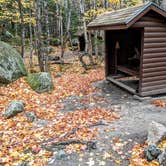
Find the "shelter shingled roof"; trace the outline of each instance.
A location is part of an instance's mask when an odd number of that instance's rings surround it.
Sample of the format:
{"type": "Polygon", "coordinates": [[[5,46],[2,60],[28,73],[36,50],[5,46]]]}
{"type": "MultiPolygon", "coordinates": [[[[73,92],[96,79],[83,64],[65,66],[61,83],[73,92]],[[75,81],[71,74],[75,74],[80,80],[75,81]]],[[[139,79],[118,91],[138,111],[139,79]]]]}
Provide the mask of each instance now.
{"type": "Polygon", "coordinates": [[[158,5],[152,2],[147,2],[145,3],[137,6],[131,7],[126,8],[117,10],[115,11],[107,12],[99,16],[91,22],[88,25],[88,29],[103,29],[103,30],[107,27],[108,30],[110,26],[111,27],[116,27],[114,28],[117,29],[119,28],[116,28],[118,26],[124,26],[120,28],[119,29],[123,29],[127,28],[132,25],[133,20],[138,19],[144,15],[144,14],[150,10],[153,10],[163,16],[166,17],[166,11],[158,6],[158,5]]]}

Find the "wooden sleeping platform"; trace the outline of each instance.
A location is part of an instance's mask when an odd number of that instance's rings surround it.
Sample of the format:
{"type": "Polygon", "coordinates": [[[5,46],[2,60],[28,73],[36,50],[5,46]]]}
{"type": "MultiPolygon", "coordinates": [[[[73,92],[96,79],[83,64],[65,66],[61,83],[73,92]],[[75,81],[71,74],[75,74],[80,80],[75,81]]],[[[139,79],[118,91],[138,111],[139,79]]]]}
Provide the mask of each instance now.
{"type": "Polygon", "coordinates": [[[117,70],[127,74],[133,76],[139,77],[139,71],[138,71],[134,69],[132,69],[126,66],[117,66],[117,70]]]}

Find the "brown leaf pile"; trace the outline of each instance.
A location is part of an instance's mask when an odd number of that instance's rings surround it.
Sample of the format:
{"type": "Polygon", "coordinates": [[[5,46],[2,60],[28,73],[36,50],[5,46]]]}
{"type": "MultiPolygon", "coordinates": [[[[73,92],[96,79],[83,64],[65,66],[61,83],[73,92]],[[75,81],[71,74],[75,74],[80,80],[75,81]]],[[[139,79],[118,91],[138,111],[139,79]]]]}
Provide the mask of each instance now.
{"type": "Polygon", "coordinates": [[[151,103],[159,107],[166,107],[166,100],[157,100],[151,103]]]}
{"type": "MultiPolygon", "coordinates": [[[[41,146],[45,141],[49,142],[49,138],[53,142],[61,141],[61,136],[67,133],[72,131],[73,128],[79,128],[79,130],[68,138],[69,139],[91,140],[95,138],[98,131],[95,129],[87,128],[87,126],[95,123],[102,119],[105,119],[110,122],[115,119],[120,117],[114,113],[110,110],[107,110],[99,108],[88,110],[82,110],[66,113],[59,112],[58,109],[59,107],[58,102],[68,96],[73,95],[84,95],[92,93],[95,89],[90,83],[104,78],[104,70],[100,68],[94,70],[90,70],[87,74],[71,73],[67,73],[62,76],[63,77],[55,78],[54,77],[56,73],[52,73],[55,87],[54,91],[51,93],[38,94],[32,90],[27,84],[24,78],[20,79],[9,85],[5,87],[0,87],[0,131],[0,165],[13,165],[17,163],[21,163],[23,161],[29,161],[30,165],[46,165],[47,159],[53,154],[42,149],[41,150],[41,146]],[[26,105],[24,112],[21,113],[14,117],[10,119],[6,119],[2,116],[8,103],[14,100],[18,100],[24,102],[26,105]],[[34,123],[30,123],[25,115],[25,111],[30,111],[36,114],[38,119],[47,120],[50,122],[46,127],[34,125],[34,123]],[[29,152],[29,148],[30,149],[38,154],[35,155],[29,152]],[[22,152],[28,151],[26,154],[22,152]]],[[[78,145],[68,146],[67,151],[71,152],[76,149],[79,150],[84,148],[78,145]]]]}

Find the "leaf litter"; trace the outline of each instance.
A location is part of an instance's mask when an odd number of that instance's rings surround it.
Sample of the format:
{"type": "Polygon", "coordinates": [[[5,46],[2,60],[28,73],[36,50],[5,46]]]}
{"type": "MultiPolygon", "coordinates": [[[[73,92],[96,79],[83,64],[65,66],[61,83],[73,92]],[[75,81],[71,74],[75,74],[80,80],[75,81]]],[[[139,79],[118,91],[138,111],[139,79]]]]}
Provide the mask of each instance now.
{"type": "MultiPolygon", "coordinates": [[[[92,125],[96,123],[101,120],[105,120],[109,123],[111,123],[116,119],[121,118],[111,110],[100,108],[93,108],[64,113],[59,111],[59,101],[63,100],[68,96],[75,95],[82,96],[93,93],[95,91],[95,87],[91,86],[91,83],[100,80],[104,79],[104,72],[103,68],[99,68],[88,71],[86,74],[74,73],[64,73],[61,77],[55,78],[56,73],[52,73],[55,88],[52,93],[39,94],[33,91],[28,85],[25,78],[22,78],[10,84],[5,87],[0,87],[0,97],[0,112],[2,116],[0,116],[0,161],[0,165],[17,165],[27,161],[31,165],[41,166],[42,165],[47,165],[48,158],[52,156],[53,152],[42,148],[43,145],[48,145],[53,142],[57,142],[61,141],[74,139],[85,140],[87,141],[97,139],[98,129],[94,128],[89,128],[86,126],[92,125]],[[5,109],[9,102],[14,100],[18,100],[25,103],[25,108],[23,112],[14,117],[10,119],[6,119],[3,115],[5,109]],[[45,120],[49,123],[44,126],[40,125],[36,125],[35,122],[29,122],[24,111],[28,111],[34,113],[37,117],[37,119],[45,120]],[[61,137],[74,129],[75,128],[79,129],[75,132],[66,138],[61,137]]],[[[87,147],[84,145],[73,144],[66,146],[66,152],[71,153],[77,151],[83,150],[87,147]]],[[[93,162],[90,164],[93,165],[93,162]]],[[[94,99],[95,101],[98,99],[94,99]]]]}

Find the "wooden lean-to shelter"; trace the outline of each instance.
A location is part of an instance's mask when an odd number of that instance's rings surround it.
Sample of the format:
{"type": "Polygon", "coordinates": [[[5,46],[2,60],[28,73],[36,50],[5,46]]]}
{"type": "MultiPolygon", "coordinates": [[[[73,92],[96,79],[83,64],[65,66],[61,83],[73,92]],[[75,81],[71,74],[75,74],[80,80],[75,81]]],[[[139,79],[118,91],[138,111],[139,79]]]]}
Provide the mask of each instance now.
{"type": "Polygon", "coordinates": [[[105,13],[94,20],[88,25],[88,29],[93,30],[105,30],[105,68],[106,78],[112,82],[134,94],[141,96],[146,96],[159,94],[166,93],[166,11],[155,4],[151,2],[149,2],[142,5],[127,8],[105,13]]]}

